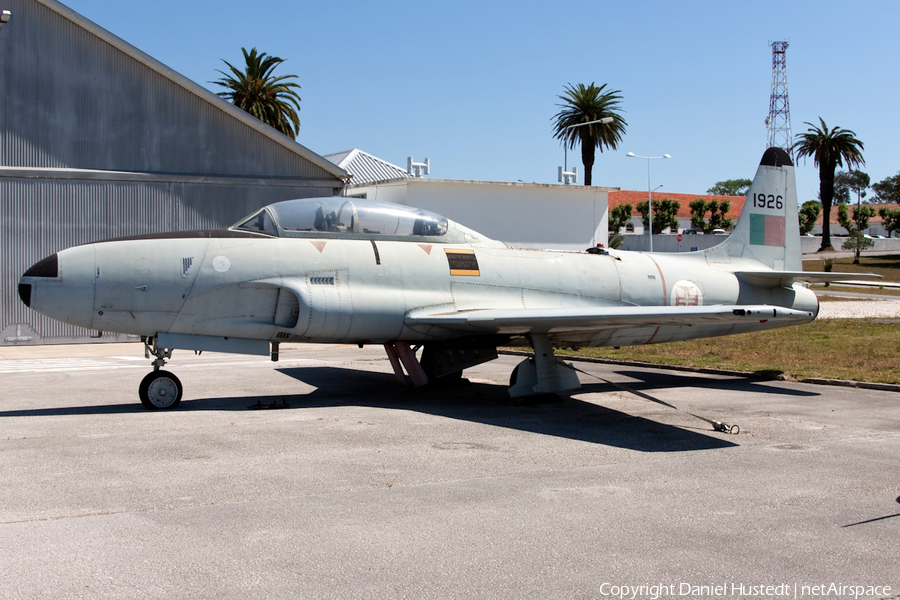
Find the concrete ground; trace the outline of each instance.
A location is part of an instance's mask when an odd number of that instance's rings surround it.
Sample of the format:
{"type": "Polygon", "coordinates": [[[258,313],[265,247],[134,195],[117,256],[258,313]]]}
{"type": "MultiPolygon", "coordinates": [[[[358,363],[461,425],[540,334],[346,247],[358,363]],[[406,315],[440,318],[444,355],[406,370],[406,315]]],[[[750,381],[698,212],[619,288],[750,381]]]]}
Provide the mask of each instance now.
{"type": "Polygon", "coordinates": [[[176,352],[167,368],[178,375],[187,389],[180,409],[164,412],[145,411],[137,400],[137,385],[149,368],[139,345],[0,348],[0,598],[560,598],[900,598],[900,394],[584,363],[583,389],[563,401],[509,401],[504,386],[518,357],[507,356],[468,371],[469,385],[416,391],[399,386],[380,348],[285,346],[279,364],[255,357],[176,352]],[[714,432],[706,422],[649,400],[660,400],[705,417],[740,425],[739,435],[714,432]],[[250,404],[287,400],[286,410],[246,410],[250,404]]]}

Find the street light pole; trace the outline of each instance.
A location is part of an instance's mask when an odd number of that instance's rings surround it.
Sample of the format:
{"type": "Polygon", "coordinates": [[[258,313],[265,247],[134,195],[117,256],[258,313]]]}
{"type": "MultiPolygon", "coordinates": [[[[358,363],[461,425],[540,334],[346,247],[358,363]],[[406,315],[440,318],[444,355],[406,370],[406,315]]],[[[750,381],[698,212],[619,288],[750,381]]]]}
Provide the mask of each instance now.
{"type": "MultiPolygon", "coordinates": [[[[648,220],[650,232],[650,242],[649,251],[652,252],[653,251],[652,228],[652,192],[659,189],[664,186],[661,184],[658,186],[649,193],[648,204],[649,208],[648,215],[648,220]]],[[[648,171],[648,189],[650,184],[649,181],[649,168],[648,171]]]]}
{"type": "MultiPolygon", "coordinates": [[[[654,156],[652,157],[635,155],[633,152],[627,152],[626,157],[646,159],[647,161],[648,177],[648,212],[649,234],[649,251],[653,252],[652,211],[652,192],[654,191],[651,187],[651,175],[650,160],[655,159],[668,159],[672,157],[668,154],[665,154],[661,156],[654,156]]],[[[656,188],[657,190],[663,186],[661,185],[656,188]]]]}

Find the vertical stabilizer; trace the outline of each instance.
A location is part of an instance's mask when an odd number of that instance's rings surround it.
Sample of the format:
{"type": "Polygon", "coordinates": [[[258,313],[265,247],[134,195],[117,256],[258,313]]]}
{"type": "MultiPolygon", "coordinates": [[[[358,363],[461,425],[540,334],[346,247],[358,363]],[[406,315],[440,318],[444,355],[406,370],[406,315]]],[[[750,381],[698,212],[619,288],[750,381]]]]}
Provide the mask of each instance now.
{"type": "Polygon", "coordinates": [[[794,168],[791,158],[783,149],[772,147],[765,151],[754,179],[749,189],[743,209],[732,234],[725,242],[706,251],[709,263],[731,263],[742,268],[749,266],[741,263],[753,261],[778,271],[802,271],[802,258],[800,244],[797,199],[794,168]]]}

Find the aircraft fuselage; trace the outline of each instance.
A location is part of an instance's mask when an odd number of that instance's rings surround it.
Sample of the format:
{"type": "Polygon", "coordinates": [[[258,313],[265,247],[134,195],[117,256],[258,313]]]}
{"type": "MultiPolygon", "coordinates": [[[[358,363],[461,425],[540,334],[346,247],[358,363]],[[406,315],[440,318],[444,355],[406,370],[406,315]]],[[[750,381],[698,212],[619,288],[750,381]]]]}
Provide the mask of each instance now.
{"type": "MultiPolygon", "coordinates": [[[[418,310],[548,309],[582,307],[679,306],[769,304],[817,313],[816,296],[803,286],[755,288],[710,263],[702,252],[675,255],[622,252],[599,254],[513,249],[497,243],[452,244],[333,238],[271,238],[251,233],[227,231],[99,242],[58,252],[58,276],[31,278],[30,300],[33,308],[67,323],[92,329],[150,336],[160,332],[297,342],[382,343],[403,339],[411,342],[462,337],[460,331],[407,323],[407,315],[418,310]]],[[[686,326],[648,326],[551,334],[551,341],[558,346],[613,346],[674,341],[767,328],[765,323],[686,326]]],[[[521,343],[514,329],[506,332],[512,344],[521,343]]]]}

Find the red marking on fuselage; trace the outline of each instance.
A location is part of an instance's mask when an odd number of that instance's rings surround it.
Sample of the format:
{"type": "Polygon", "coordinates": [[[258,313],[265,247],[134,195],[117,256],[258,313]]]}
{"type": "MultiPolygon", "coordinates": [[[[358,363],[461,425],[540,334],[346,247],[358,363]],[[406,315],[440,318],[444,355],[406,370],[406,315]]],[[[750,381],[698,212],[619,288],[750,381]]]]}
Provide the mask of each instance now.
{"type": "Polygon", "coordinates": [[[428,245],[420,244],[418,246],[423,250],[427,253],[429,256],[432,248],[432,245],[428,245]]]}
{"type": "Polygon", "coordinates": [[[677,286],[673,289],[675,296],[675,306],[700,306],[699,297],[699,290],[689,286],[677,286]]]}
{"type": "Polygon", "coordinates": [[[311,241],[310,243],[321,253],[322,253],[327,243],[328,242],[322,241],[311,241]]]}
{"type": "Polygon", "coordinates": [[[665,277],[662,270],[658,264],[649,254],[648,257],[653,263],[656,267],[660,275],[661,280],[663,289],[662,300],[662,306],[668,306],[668,301],[666,288],[665,277]]]}
{"type": "MultiPolygon", "coordinates": [[[[662,269],[652,256],[648,255],[648,257],[653,263],[656,267],[659,273],[661,279],[662,287],[662,306],[667,306],[668,302],[665,279],[662,269]]],[[[660,330],[662,326],[658,326],[654,332],[650,337],[645,344],[650,344],[660,330]]]]}

